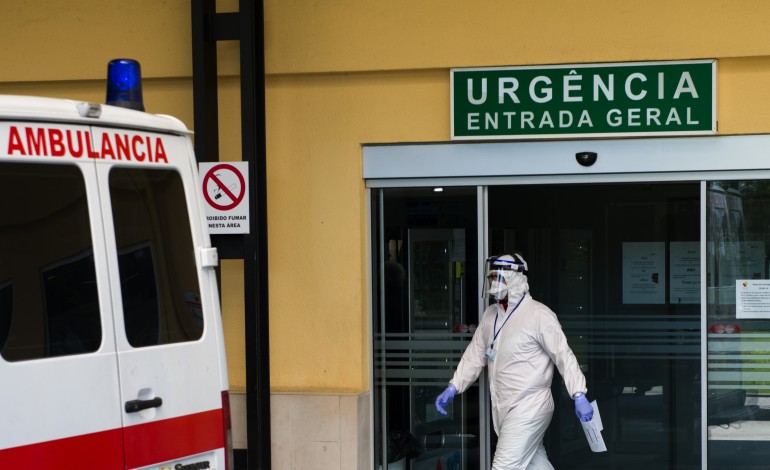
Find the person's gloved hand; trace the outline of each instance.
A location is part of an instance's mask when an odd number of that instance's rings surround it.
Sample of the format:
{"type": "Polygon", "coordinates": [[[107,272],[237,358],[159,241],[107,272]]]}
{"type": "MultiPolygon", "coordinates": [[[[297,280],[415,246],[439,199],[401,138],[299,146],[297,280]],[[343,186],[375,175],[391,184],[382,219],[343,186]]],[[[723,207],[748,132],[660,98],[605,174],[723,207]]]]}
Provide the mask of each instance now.
{"type": "Polygon", "coordinates": [[[435,404],[437,411],[443,415],[447,415],[447,412],[444,407],[451,403],[453,399],[457,392],[457,390],[453,384],[450,384],[436,399],[435,404]]]}
{"type": "Polygon", "coordinates": [[[578,418],[581,422],[588,422],[592,420],[593,414],[593,408],[588,401],[586,397],[582,392],[578,392],[573,397],[575,404],[575,411],[578,418]]]}

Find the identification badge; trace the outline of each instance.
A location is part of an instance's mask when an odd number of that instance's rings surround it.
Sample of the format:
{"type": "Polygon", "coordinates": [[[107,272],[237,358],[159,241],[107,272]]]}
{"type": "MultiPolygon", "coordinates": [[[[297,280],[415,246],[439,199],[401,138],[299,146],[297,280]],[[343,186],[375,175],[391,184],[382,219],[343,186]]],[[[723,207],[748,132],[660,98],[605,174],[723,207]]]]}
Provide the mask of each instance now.
{"type": "Polygon", "coordinates": [[[486,349],[485,355],[488,360],[494,360],[496,353],[496,352],[491,345],[487,350],[486,349]]]}

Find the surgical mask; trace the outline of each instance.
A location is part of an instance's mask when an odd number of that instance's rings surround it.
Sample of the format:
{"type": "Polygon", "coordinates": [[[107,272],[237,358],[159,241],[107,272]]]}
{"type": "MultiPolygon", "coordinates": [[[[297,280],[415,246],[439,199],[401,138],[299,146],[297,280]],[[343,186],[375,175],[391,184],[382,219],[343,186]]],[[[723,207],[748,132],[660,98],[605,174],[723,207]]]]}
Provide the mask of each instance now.
{"type": "Polygon", "coordinates": [[[501,300],[505,298],[508,294],[508,286],[502,282],[492,281],[488,290],[487,289],[487,294],[491,295],[497,300],[501,300]]]}
{"type": "Polygon", "coordinates": [[[486,280],[486,288],[485,290],[486,294],[493,296],[495,299],[500,300],[504,299],[508,294],[510,287],[510,283],[513,279],[515,274],[511,271],[501,270],[495,270],[488,273],[486,280]]]}

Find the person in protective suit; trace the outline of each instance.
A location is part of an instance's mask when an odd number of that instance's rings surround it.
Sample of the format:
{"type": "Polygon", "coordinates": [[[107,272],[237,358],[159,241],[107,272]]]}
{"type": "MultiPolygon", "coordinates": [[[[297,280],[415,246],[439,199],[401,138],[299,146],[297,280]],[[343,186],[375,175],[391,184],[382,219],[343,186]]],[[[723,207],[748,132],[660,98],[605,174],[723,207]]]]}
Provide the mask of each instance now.
{"type": "Polygon", "coordinates": [[[457,393],[462,393],[476,380],[484,366],[488,367],[493,423],[498,442],[492,465],[493,470],[528,470],[553,469],[547,457],[542,441],[553,414],[554,404],[550,388],[553,376],[553,364],[557,367],[574,402],[576,414],[581,421],[591,421],[593,409],[586,397],[586,380],[570,347],[554,312],[530,296],[527,276],[528,266],[522,256],[517,254],[488,258],[483,295],[492,295],[498,301],[487,308],[448,386],[436,399],[435,406],[440,413],[447,415],[445,408],[457,393]]]}

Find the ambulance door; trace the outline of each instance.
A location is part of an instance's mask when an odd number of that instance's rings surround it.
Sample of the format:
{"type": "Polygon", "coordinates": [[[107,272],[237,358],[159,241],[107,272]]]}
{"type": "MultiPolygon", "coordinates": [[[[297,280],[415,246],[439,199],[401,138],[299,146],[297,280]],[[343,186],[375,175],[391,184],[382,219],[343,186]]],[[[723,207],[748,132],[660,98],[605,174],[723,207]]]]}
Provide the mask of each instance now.
{"type": "Polygon", "coordinates": [[[123,455],[118,377],[110,298],[106,289],[108,276],[94,165],[82,157],[86,145],[87,127],[3,122],[0,128],[0,303],[0,469],[123,469],[123,455]],[[67,149],[60,143],[67,138],[71,144],[67,149]]]}
{"type": "Polygon", "coordinates": [[[108,260],[113,274],[111,281],[119,365],[126,467],[174,468],[178,465],[198,465],[189,468],[224,468],[224,442],[222,401],[223,381],[223,352],[218,347],[218,331],[213,314],[219,311],[211,290],[203,287],[207,274],[202,271],[199,253],[204,244],[201,216],[196,202],[197,181],[188,140],[179,136],[93,128],[94,147],[101,156],[96,165],[103,199],[104,231],[109,253],[108,260]],[[120,146],[128,148],[121,154],[117,153],[120,146]]]}

